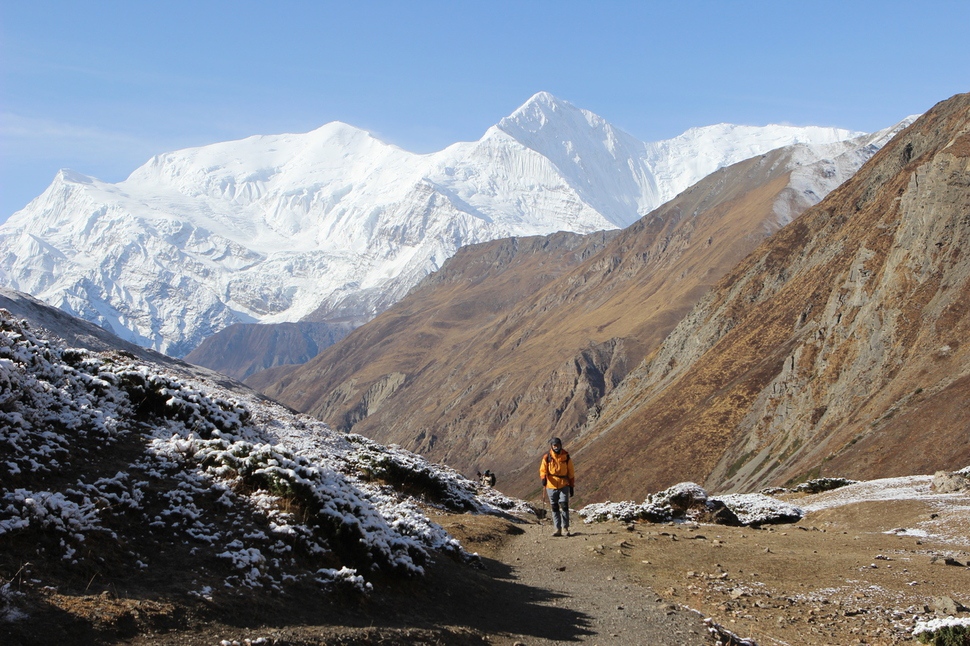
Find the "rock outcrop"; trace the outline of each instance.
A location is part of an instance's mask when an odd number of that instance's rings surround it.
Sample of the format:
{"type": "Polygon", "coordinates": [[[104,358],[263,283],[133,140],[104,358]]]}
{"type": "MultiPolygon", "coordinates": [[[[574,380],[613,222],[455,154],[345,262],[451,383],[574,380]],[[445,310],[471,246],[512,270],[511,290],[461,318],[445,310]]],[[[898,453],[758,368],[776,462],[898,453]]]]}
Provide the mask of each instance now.
{"type": "Polygon", "coordinates": [[[966,490],[970,490],[970,478],[967,477],[957,472],[939,471],[934,474],[932,485],[933,489],[939,493],[952,493],[966,490]]]}

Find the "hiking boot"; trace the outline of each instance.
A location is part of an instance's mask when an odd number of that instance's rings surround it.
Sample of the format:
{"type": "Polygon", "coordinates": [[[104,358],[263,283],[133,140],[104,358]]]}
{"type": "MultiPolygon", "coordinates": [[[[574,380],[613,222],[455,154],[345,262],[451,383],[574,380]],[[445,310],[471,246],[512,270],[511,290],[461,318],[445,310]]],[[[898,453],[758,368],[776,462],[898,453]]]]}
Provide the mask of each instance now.
{"type": "Polygon", "coordinates": [[[558,537],[562,536],[562,532],[560,529],[556,529],[554,533],[551,535],[554,537],[558,537]]]}

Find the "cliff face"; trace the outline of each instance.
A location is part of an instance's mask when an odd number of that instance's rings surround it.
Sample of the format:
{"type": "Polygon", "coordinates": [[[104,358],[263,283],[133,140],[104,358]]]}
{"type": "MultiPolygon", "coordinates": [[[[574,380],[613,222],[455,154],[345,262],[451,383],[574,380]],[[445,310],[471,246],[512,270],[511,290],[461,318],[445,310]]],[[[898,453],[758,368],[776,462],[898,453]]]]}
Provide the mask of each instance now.
{"type": "Polygon", "coordinates": [[[857,155],[870,156],[872,142],[860,141],[846,150],[852,162],[812,159],[805,164],[806,148],[783,149],[722,169],[623,231],[583,236],[560,234],[538,238],[507,239],[463,249],[395,306],[301,367],[254,376],[246,382],[271,396],[337,426],[389,443],[393,442],[469,473],[486,467],[500,474],[502,491],[528,496],[536,488],[535,463],[552,434],[571,441],[598,416],[602,401],[647,357],[711,286],[769,235],[819,199],[814,192],[799,189],[810,175],[822,195],[858,168],[857,155]]]}
{"type": "Polygon", "coordinates": [[[678,326],[650,360],[634,370],[603,406],[601,415],[584,429],[574,451],[586,469],[599,474],[591,493],[595,498],[636,497],[676,481],[691,479],[716,489],[749,489],[823,474],[867,478],[918,473],[963,466],[970,460],[970,353],[967,346],[970,261],[965,251],[970,243],[970,95],[960,95],[938,105],[887,145],[847,183],[763,244],[718,284],[678,326]]]}

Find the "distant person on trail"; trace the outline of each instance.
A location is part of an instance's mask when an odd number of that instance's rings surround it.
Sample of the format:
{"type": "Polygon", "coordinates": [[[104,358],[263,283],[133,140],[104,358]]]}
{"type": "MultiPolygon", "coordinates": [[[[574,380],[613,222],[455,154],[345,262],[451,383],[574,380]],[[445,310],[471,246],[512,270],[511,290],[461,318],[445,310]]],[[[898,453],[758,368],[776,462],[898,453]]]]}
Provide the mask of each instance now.
{"type": "Polygon", "coordinates": [[[568,452],[563,449],[561,439],[557,437],[550,440],[550,449],[541,459],[539,472],[543,487],[550,500],[555,528],[553,536],[570,535],[569,528],[569,498],[573,496],[575,480],[574,468],[568,452]]]}
{"type": "Polygon", "coordinates": [[[496,477],[490,470],[486,469],[485,473],[478,472],[477,474],[480,480],[481,485],[485,487],[494,487],[496,481],[496,477]]]}

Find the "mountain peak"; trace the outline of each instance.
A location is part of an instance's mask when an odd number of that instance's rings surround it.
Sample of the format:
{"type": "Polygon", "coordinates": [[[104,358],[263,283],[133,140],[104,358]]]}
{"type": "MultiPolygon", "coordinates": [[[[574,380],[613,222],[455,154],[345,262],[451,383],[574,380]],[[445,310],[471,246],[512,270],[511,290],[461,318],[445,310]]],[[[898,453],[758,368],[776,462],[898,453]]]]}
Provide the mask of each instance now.
{"type": "Polygon", "coordinates": [[[57,173],[55,177],[55,182],[85,184],[91,184],[95,182],[94,178],[72,170],[67,168],[62,168],[57,173]]]}
{"type": "Polygon", "coordinates": [[[507,117],[502,119],[496,126],[501,130],[519,139],[516,132],[527,132],[534,133],[546,127],[551,123],[585,121],[594,126],[605,124],[605,120],[590,112],[578,108],[566,101],[562,100],[545,91],[537,93],[511,114],[507,117]]]}
{"type": "Polygon", "coordinates": [[[527,108],[534,105],[544,106],[554,110],[562,107],[566,107],[576,109],[570,103],[561,99],[546,91],[540,91],[535,94],[522,105],[519,110],[527,108]]]}
{"type": "Polygon", "coordinates": [[[361,137],[383,142],[371,132],[357,127],[342,121],[331,121],[307,133],[303,136],[314,139],[319,138],[344,137],[361,137]]]}
{"type": "Polygon", "coordinates": [[[52,303],[67,303],[84,317],[129,333],[128,338],[180,357],[210,335],[233,323],[296,321],[308,316],[350,317],[362,323],[395,301],[461,246],[513,235],[545,234],[562,230],[583,233],[626,226],[717,168],[789,143],[754,131],[651,148],[602,119],[547,92],[538,92],[478,141],[427,155],[409,153],[349,124],[335,120],[307,133],[263,135],[158,154],[120,183],[112,185],[65,170],[44,196],[0,227],[0,274],[8,285],[52,303]],[[38,256],[33,250],[39,240],[57,258],[111,258],[102,272],[89,262],[70,267],[38,256]],[[177,295],[166,298],[174,284],[181,285],[177,295]],[[128,241],[143,240],[136,254],[128,241]]]}

